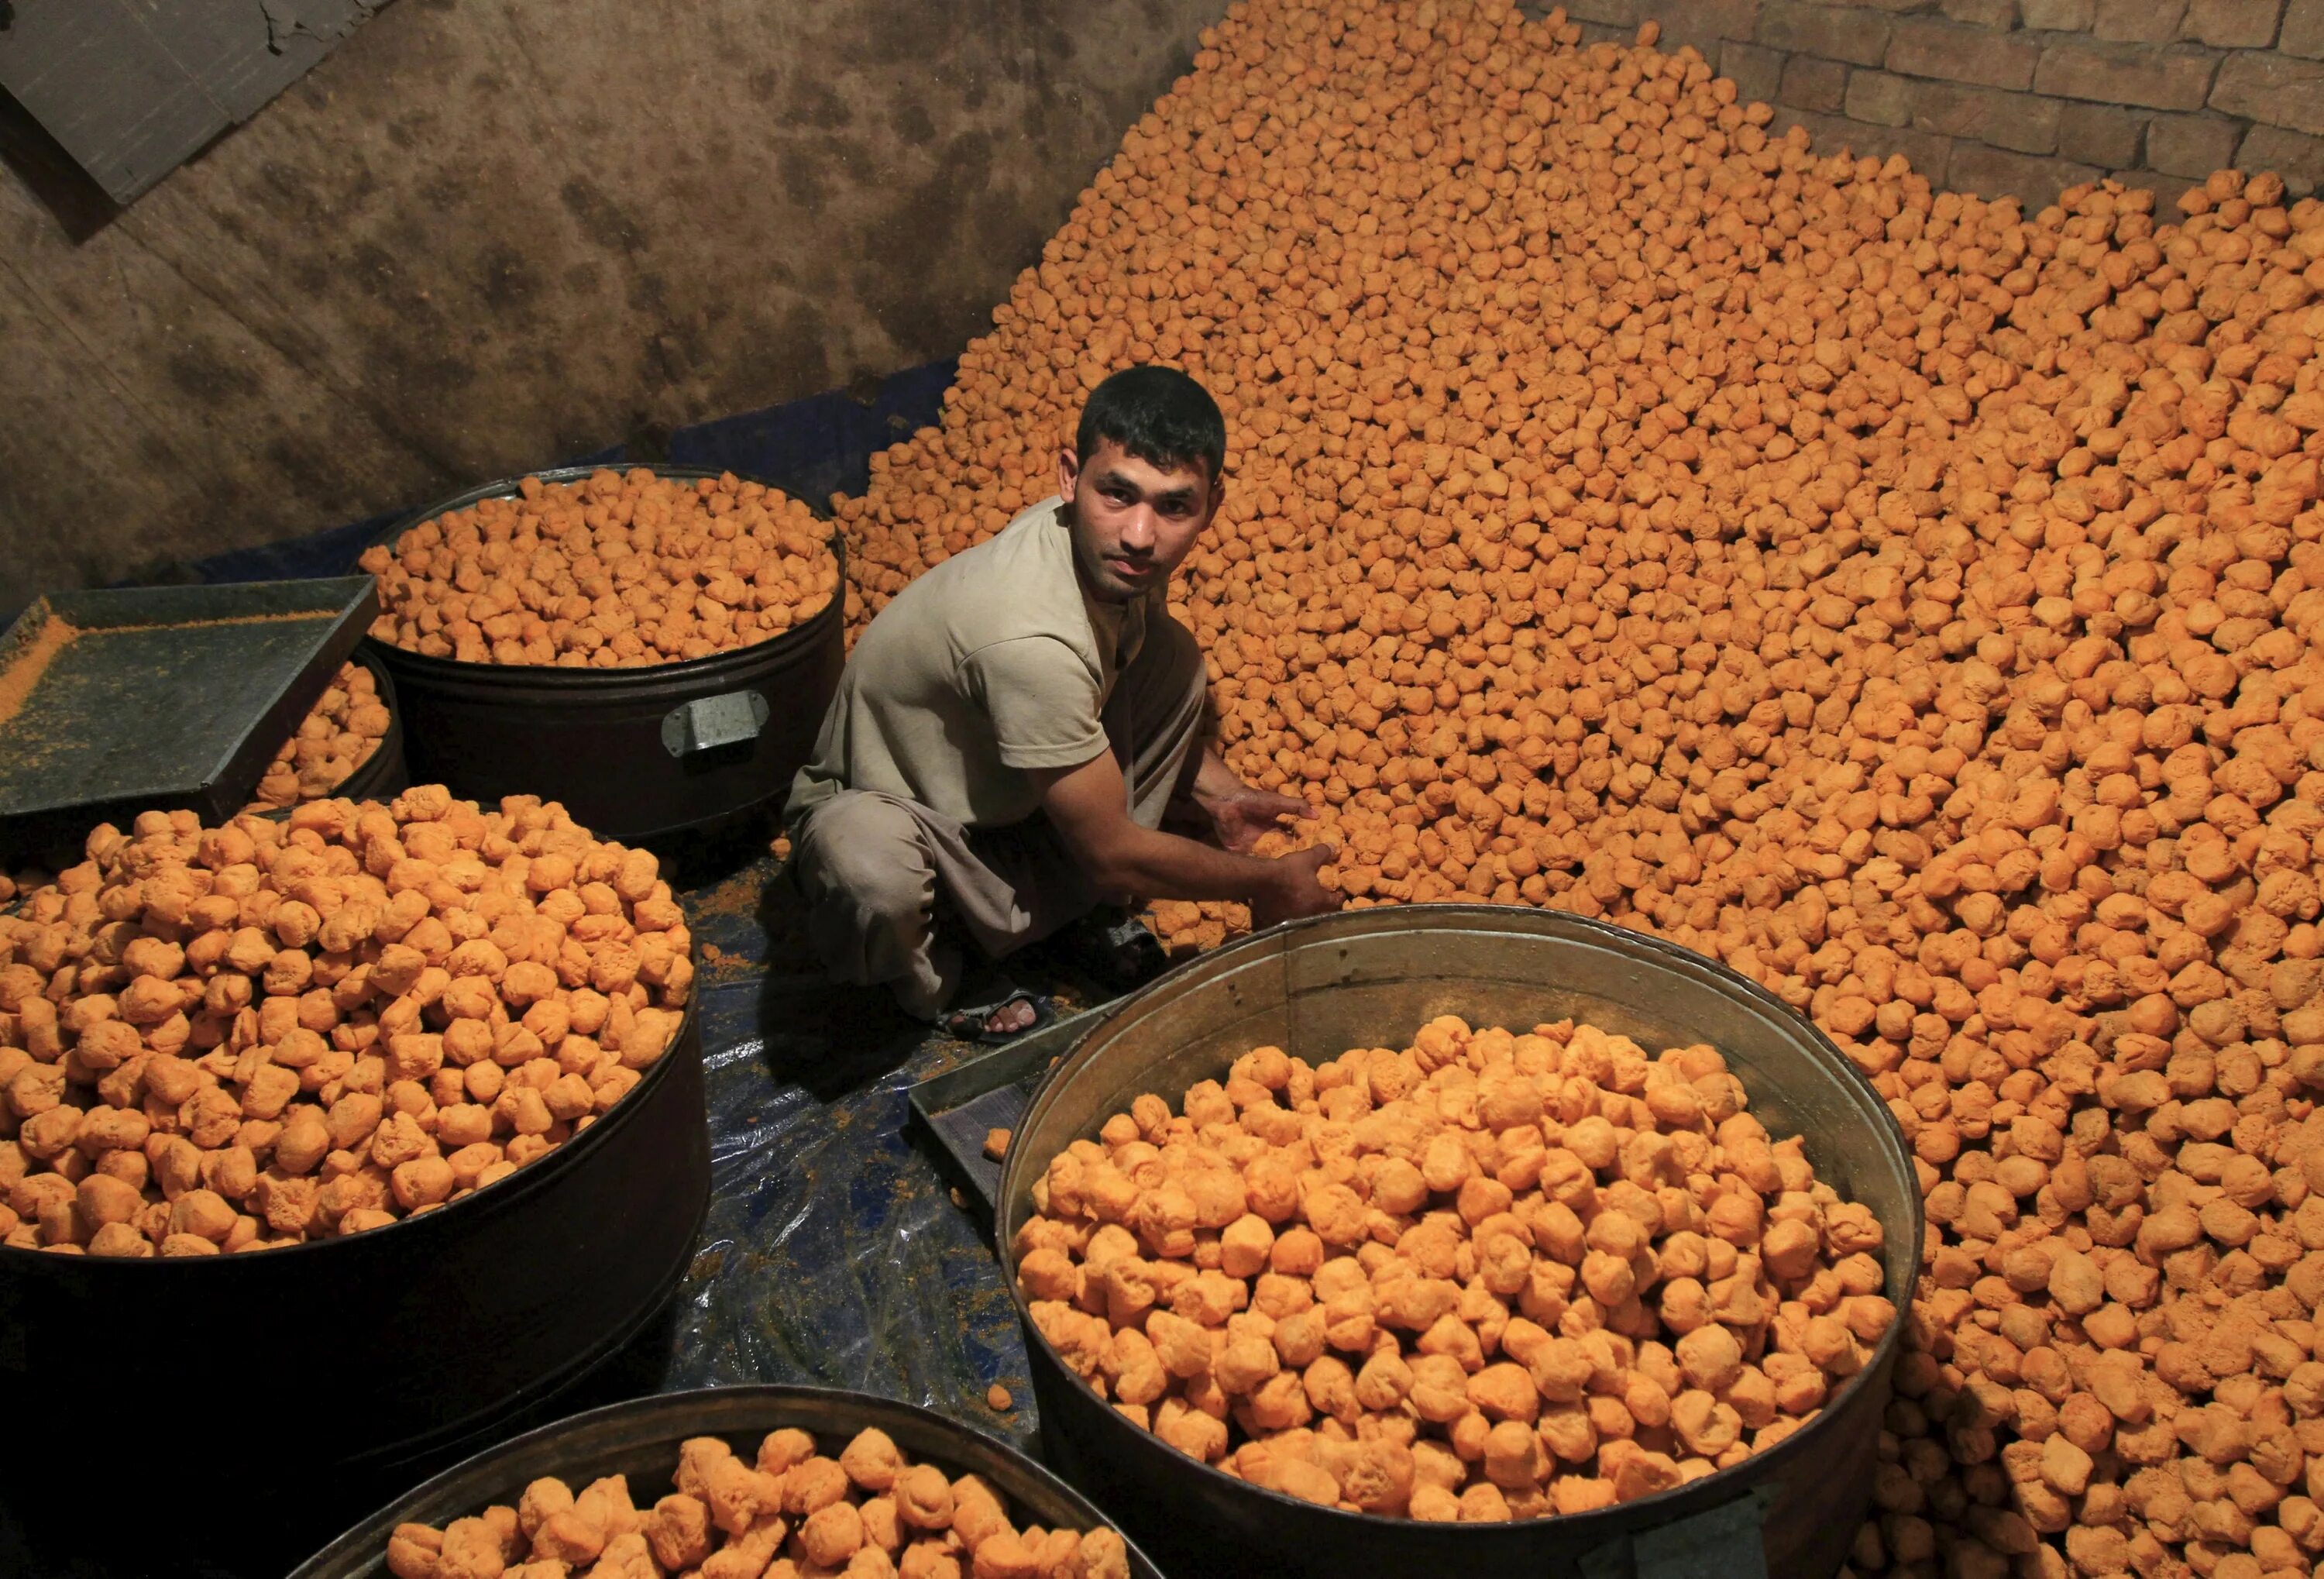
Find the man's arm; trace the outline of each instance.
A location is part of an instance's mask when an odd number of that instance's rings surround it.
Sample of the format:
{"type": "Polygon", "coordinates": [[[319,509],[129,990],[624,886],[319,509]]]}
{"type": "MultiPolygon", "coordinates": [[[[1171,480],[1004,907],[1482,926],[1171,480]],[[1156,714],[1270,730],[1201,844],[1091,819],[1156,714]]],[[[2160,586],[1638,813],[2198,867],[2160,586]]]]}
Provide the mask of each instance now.
{"type": "Polygon", "coordinates": [[[1250,904],[1256,927],[1338,909],[1338,896],[1323,887],[1314,874],[1334,854],[1322,845],[1269,859],[1211,847],[1197,841],[1142,827],[1128,816],[1126,786],[1115,756],[1109,750],[1076,768],[1033,773],[1048,819],[1099,891],[1154,899],[1240,900],[1250,904]]]}

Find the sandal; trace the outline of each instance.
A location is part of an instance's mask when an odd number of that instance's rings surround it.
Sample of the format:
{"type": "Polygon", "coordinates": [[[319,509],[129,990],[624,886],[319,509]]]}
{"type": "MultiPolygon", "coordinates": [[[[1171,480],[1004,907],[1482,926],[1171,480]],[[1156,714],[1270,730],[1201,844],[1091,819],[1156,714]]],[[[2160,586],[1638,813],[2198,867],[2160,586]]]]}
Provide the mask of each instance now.
{"type": "Polygon", "coordinates": [[[1132,992],[1168,970],[1171,963],[1159,939],[1133,912],[1120,906],[1101,906],[1057,934],[1054,943],[1065,961],[1116,994],[1132,992]]]}
{"type": "Polygon", "coordinates": [[[972,1001],[957,1003],[929,1022],[949,1038],[967,1042],[997,1043],[1010,1040],[1054,1022],[1057,1016],[1054,1003],[1046,997],[1021,987],[1003,976],[995,976],[980,987],[973,985],[964,989],[963,997],[972,1001]],[[991,1030],[988,1024],[992,1016],[1007,1006],[1019,1002],[1028,1005],[1035,1011],[1032,1020],[1010,1031],[991,1030]]]}

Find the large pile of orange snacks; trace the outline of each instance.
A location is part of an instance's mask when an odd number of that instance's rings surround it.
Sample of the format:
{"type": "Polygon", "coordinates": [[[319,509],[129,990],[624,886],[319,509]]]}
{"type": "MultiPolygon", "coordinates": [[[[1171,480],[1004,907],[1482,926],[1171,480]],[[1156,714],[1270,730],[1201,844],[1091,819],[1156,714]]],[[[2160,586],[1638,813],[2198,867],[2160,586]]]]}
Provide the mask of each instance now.
{"type": "Polygon", "coordinates": [[[553,802],[510,797],[491,812],[427,785],[384,804],[331,799],[306,802],[283,820],[249,813],[207,829],[193,812],[142,814],[127,833],[106,824],[89,836],[87,855],[0,921],[0,1237],[13,1249],[120,1257],[199,1255],[269,1248],[355,1233],[456,1201],[557,1149],[624,1097],[671,1046],[692,988],[691,936],[651,854],[595,839],[553,802]]]}
{"type": "Polygon", "coordinates": [[[691,480],[667,478],[639,466],[622,474],[604,469],[568,485],[525,477],[514,494],[488,498],[414,525],[389,544],[366,549],[359,563],[378,578],[383,609],[370,633],[383,642],[430,656],[510,665],[615,668],[693,660],[769,640],[813,617],[835,594],[839,572],[825,527],[801,501],[730,474],[691,480]]]}
{"type": "Polygon", "coordinates": [[[1871,1359],[1896,1316],[1884,1288],[1880,1221],[1818,1180],[1797,1137],[1772,1140],[1719,1051],[1705,1044],[1661,1051],[1569,1020],[1516,1034],[1443,1016],[1426,1023],[1404,1049],[1359,1048],[1317,1066],[1265,1046],[1185,1092],[1179,1111],[1150,1093],[1047,1163],[1015,1242],[1030,1316],[1071,1368],[1133,1423],[1235,1478],[1331,1508],[1440,1522],[1501,1520],[1585,1511],[1656,1493],[1734,1465],[1798,1431],[1871,1359]]]}
{"type": "MultiPolygon", "coordinates": [[[[2323,1547],[2324,1367],[2314,1354],[2324,1288],[2323,939],[2316,869],[2324,826],[2323,305],[2324,208],[2265,176],[2214,175],[2166,222],[2147,193],[2087,185],[2041,213],[1932,190],[1901,161],[1851,160],[1783,134],[1691,52],[1599,44],[1504,5],[1246,0],[1204,36],[1194,70],[1139,123],[966,356],[941,424],[890,450],[844,517],[866,611],[1041,494],[1086,390],[1116,366],[1148,359],[1183,365],[1220,397],[1232,443],[1223,516],[1181,574],[1173,607],[1210,651],[1229,762],[1316,800],[1350,902],[1462,898],[1545,903],[1654,931],[1723,960],[1812,1015],[1879,1085],[1918,1152],[1932,1227],[1857,1571],[1867,1574],[2306,1574],[2323,1547]]],[[[1174,938],[1213,942],[1229,918],[1171,908],[1174,938]]]]}

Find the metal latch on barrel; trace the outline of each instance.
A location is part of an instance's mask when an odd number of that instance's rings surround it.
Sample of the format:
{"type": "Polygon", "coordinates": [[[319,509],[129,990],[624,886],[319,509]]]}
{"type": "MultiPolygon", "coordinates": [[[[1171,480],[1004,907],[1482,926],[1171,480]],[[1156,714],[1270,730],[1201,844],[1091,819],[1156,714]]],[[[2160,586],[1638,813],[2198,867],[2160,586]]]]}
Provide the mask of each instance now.
{"type": "Polygon", "coordinates": [[[674,759],[756,739],[770,716],[770,703],[759,692],[745,690],[694,699],[669,711],[662,720],[659,734],[664,747],[674,759]]]}
{"type": "Polygon", "coordinates": [[[1582,1556],[1580,1567],[1583,1579],[1768,1579],[1761,1527],[1774,1493],[1762,1485],[1733,1500],[1655,1528],[1616,1537],[1582,1556]]]}

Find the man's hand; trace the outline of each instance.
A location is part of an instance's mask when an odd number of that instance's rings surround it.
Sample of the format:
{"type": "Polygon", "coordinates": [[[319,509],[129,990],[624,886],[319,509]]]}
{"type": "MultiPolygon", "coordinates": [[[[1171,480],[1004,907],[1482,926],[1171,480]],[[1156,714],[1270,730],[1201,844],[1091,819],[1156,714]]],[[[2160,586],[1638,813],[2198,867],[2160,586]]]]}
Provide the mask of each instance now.
{"type": "Polygon", "coordinates": [[[1190,790],[1191,797],[1212,822],[1217,841],[1223,849],[1239,853],[1249,852],[1263,834],[1277,830],[1278,819],[1287,816],[1313,821],[1319,813],[1303,799],[1256,790],[1241,782],[1213,747],[1201,753],[1190,790]]]}
{"type": "Polygon", "coordinates": [[[1273,880],[1268,891],[1253,897],[1250,903],[1253,930],[1260,930],[1284,921],[1333,912],[1341,908],[1341,896],[1323,885],[1317,875],[1321,867],[1335,860],[1337,853],[1326,845],[1314,845],[1277,858],[1273,863],[1273,880]]]}
{"type": "Polygon", "coordinates": [[[1313,821],[1318,815],[1315,809],[1305,800],[1238,785],[1235,792],[1212,799],[1197,799],[1213,823],[1221,847],[1237,853],[1249,852],[1265,833],[1277,831],[1279,819],[1287,816],[1313,821]]]}
{"type": "MultiPolygon", "coordinates": [[[[1047,818],[1095,890],[1150,899],[1234,900],[1249,903],[1258,926],[1337,910],[1340,899],[1317,882],[1316,872],[1335,857],[1329,846],[1315,846],[1271,860],[1142,827],[1128,813],[1126,787],[1117,761],[1109,750],[1076,768],[1035,771],[1047,818]]],[[[1237,826],[1250,829],[1246,845],[1271,827],[1276,817],[1305,809],[1301,803],[1245,789],[1219,763],[1221,799],[1250,798],[1254,804],[1237,818],[1237,826]]]]}

